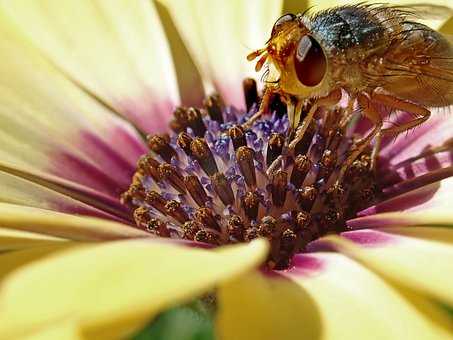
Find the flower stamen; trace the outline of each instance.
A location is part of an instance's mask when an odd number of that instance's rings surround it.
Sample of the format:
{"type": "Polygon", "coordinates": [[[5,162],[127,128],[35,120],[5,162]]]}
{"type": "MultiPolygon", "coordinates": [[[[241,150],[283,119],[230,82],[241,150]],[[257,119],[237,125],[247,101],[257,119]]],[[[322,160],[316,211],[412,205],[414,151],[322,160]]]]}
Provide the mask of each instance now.
{"type": "MultiPolygon", "coordinates": [[[[378,192],[371,163],[371,150],[367,149],[352,164],[346,174],[347,181],[338,183],[337,179],[342,162],[358,140],[350,128],[340,124],[347,114],[346,109],[337,107],[318,113],[290,155],[288,147],[294,137],[295,132],[290,130],[285,107],[278,96],[272,97],[270,105],[274,115],[256,121],[251,127],[244,129],[244,122],[256,112],[260,100],[254,79],[246,79],[243,83],[247,112],[243,113],[224,105],[219,95],[210,95],[204,102],[204,108],[177,108],[170,126],[175,133],[148,136],[149,153],[140,158],[129,190],[122,195],[122,201],[131,207],[137,226],[158,236],[184,239],[207,243],[214,246],[249,241],[258,237],[266,237],[272,245],[267,266],[277,269],[290,267],[292,255],[304,251],[307,244],[319,237],[329,233],[337,233],[345,230],[345,220],[352,217],[361,209],[370,204],[376,199],[378,192]]],[[[302,116],[310,111],[311,103],[307,102],[303,108],[302,116]]]]}

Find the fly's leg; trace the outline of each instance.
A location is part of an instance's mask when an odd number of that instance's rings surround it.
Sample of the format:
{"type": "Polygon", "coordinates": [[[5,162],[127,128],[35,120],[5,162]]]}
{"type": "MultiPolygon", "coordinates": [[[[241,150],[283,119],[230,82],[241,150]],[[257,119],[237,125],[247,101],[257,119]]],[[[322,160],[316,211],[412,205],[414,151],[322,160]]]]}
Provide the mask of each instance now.
{"type": "Polygon", "coordinates": [[[373,93],[371,97],[372,102],[374,103],[383,105],[391,109],[407,112],[414,115],[416,118],[410,121],[400,125],[382,129],[378,136],[376,138],[376,143],[373,149],[372,156],[372,165],[374,169],[377,162],[377,157],[379,153],[381,136],[388,135],[396,136],[401,133],[409,130],[423,123],[429,119],[431,112],[423,107],[397,98],[389,95],[373,93]]]}
{"type": "Polygon", "coordinates": [[[374,128],[365,136],[356,142],[352,151],[343,163],[340,169],[340,171],[337,179],[337,183],[340,183],[343,179],[347,170],[350,166],[356,159],[365,149],[371,142],[373,138],[379,134],[382,129],[383,122],[378,111],[374,108],[371,101],[369,97],[363,94],[359,94],[357,98],[359,105],[362,110],[362,114],[367,118],[374,124],[374,128]]]}
{"type": "Polygon", "coordinates": [[[269,110],[270,100],[275,91],[274,89],[270,87],[266,87],[264,90],[261,102],[258,111],[243,124],[243,128],[245,129],[249,129],[254,123],[257,120],[265,113],[269,110]]]}
{"type": "Polygon", "coordinates": [[[377,164],[377,160],[381,146],[382,136],[382,129],[376,136],[375,141],[371,155],[371,168],[376,174],[377,164]]]}
{"type": "Polygon", "coordinates": [[[425,108],[421,106],[405,101],[389,95],[374,93],[371,98],[374,103],[381,104],[395,110],[403,111],[414,115],[415,119],[401,125],[392,127],[386,128],[382,130],[383,135],[398,135],[398,134],[409,130],[423,123],[430,118],[431,112],[425,108]]]}
{"type": "MultiPolygon", "coordinates": [[[[322,107],[326,107],[336,105],[340,101],[342,94],[341,89],[333,90],[329,95],[320,98],[315,101],[301,124],[296,131],[295,137],[294,138],[289,145],[289,149],[293,150],[298,143],[303,137],[317,110],[322,107]]],[[[295,114],[298,115],[297,120],[300,120],[300,116],[301,112],[300,107],[298,112],[297,109],[297,105],[295,114]]]]}

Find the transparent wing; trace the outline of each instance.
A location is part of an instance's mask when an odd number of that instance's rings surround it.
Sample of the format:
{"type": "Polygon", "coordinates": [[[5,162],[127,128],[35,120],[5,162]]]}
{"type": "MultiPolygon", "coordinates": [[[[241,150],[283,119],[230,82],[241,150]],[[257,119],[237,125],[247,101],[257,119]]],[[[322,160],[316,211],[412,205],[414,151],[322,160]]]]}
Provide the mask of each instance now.
{"type": "Polygon", "coordinates": [[[421,21],[430,20],[434,20],[445,21],[453,16],[453,9],[449,7],[441,5],[437,5],[425,3],[418,3],[414,4],[407,4],[399,6],[392,6],[395,8],[400,10],[405,11],[410,15],[421,21]]]}
{"type": "Polygon", "coordinates": [[[423,25],[413,22],[406,22],[404,34],[395,35],[393,48],[389,50],[384,59],[383,67],[385,72],[381,75],[385,80],[385,88],[402,98],[414,101],[427,107],[437,107],[453,105],[453,41],[452,36],[442,34],[423,25]]]}

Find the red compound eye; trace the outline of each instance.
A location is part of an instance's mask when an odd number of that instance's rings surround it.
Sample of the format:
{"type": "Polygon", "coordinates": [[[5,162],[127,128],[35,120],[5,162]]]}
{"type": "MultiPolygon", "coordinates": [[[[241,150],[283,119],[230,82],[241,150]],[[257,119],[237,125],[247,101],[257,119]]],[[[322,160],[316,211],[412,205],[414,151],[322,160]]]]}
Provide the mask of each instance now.
{"type": "Polygon", "coordinates": [[[303,85],[312,87],[318,85],[322,80],[326,72],[327,64],[325,55],[319,43],[311,36],[304,36],[299,42],[297,49],[296,49],[294,61],[297,76],[299,80],[303,85]]]}

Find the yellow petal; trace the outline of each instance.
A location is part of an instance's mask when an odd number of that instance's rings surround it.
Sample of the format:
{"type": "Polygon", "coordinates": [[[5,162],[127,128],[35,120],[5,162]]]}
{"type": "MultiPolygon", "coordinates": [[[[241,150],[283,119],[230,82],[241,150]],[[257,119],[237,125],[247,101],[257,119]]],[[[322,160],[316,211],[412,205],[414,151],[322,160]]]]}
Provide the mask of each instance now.
{"type": "Polygon", "coordinates": [[[166,6],[173,17],[180,33],[185,40],[190,51],[194,57],[196,63],[205,79],[207,92],[211,92],[214,86],[220,91],[227,104],[232,104],[240,107],[244,106],[241,82],[244,77],[251,76],[258,78],[254,70],[254,63],[247,62],[246,57],[252,50],[263,47],[270,34],[274,22],[279,17],[283,2],[279,0],[227,1],[220,1],[187,0],[175,1],[163,0],[162,3],[166,6]]]}
{"type": "Polygon", "coordinates": [[[353,257],[365,265],[399,285],[418,291],[453,307],[453,292],[451,288],[451,273],[453,273],[453,230],[446,228],[412,227],[414,228],[385,228],[381,230],[361,230],[343,233],[344,237],[332,236],[325,238],[328,242],[332,242],[339,250],[353,257]]]}
{"type": "MultiPolygon", "coordinates": [[[[363,216],[348,221],[347,224],[352,228],[367,228],[387,226],[408,226],[413,225],[417,226],[442,225],[447,226],[452,225],[453,217],[453,212],[451,208],[451,201],[453,197],[453,177],[449,177],[442,180],[433,182],[428,181],[423,185],[402,194],[381,202],[374,206],[367,208],[358,214],[363,216]]],[[[445,173],[448,177],[449,168],[438,171],[445,173]]],[[[425,176],[431,176],[436,177],[434,171],[425,176]]],[[[403,191],[405,190],[403,181],[400,185],[403,191]]]]}
{"type": "Polygon", "coordinates": [[[0,58],[2,62],[0,66],[0,169],[10,173],[16,169],[28,175],[28,179],[33,176],[52,178],[53,182],[62,179],[84,185],[86,189],[98,191],[106,195],[117,198],[122,189],[127,189],[137,159],[146,149],[136,131],[127,123],[84,92],[59,71],[23,38],[4,16],[0,8],[0,58]]]}
{"type": "Polygon", "coordinates": [[[124,210],[126,207],[121,206],[117,199],[111,199],[93,191],[84,195],[81,189],[78,196],[76,190],[70,190],[70,186],[74,187],[72,183],[67,186],[52,185],[42,178],[39,180],[35,178],[25,178],[15,170],[9,169],[6,171],[0,171],[0,186],[2,189],[0,192],[0,202],[8,203],[25,206],[76,214],[95,216],[108,219],[123,218],[128,218],[124,210]]]}
{"type": "Polygon", "coordinates": [[[309,268],[285,271],[280,275],[266,276],[257,272],[242,276],[221,286],[219,293],[218,333],[220,339],[229,340],[322,339],[368,339],[408,339],[448,339],[452,337],[448,332],[452,330],[446,315],[427,301],[422,302],[416,297],[410,302],[384,280],[364,267],[341,254],[330,253],[318,253],[314,255],[301,255],[321,263],[320,268],[313,270],[309,268]],[[424,311],[430,311],[431,315],[426,315],[424,311]]]}
{"type": "Polygon", "coordinates": [[[149,237],[150,234],[131,226],[98,218],[86,217],[55,212],[53,211],[4,203],[0,203],[0,226],[4,228],[27,231],[69,239],[81,241],[88,241],[107,240],[125,238],[149,237]]]}
{"type": "Polygon", "coordinates": [[[48,326],[23,337],[19,337],[18,340],[71,340],[80,340],[84,339],[75,325],[71,322],[66,322],[62,321],[55,324],[48,326]]]}
{"type": "MultiPolygon", "coordinates": [[[[452,35],[453,33],[453,17],[452,17],[441,26],[439,30],[444,33],[447,34],[452,35]]],[[[450,40],[451,42],[451,39],[450,40]]]]}
{"type": "Polygon", "coordinates": [[[33,44],[43,52],[60,68],[71,77],[137,125],[148,131],[157,128],[165,128],[173,105],[178,101],[178,91],[170,53],[160,22],[152,2],[144,0],[137,1],[119,0],[114,1],[90,0],[67,0],[63,2],[54,0],[24,1],[2,1],[3,10],[6,14],[30,40],[33,44]]]}
{"type": "Polygon", "coordinates": [[[219,252],[190,248],[140,240],[112,242],[94,246],[83,246],[79,249],[66,251],[21,268],[8,276],[0,288],[0,334],[11,337],[16,336],[66,316],[70,316],[88,338],[98,339],[108,337],[121,338],[134,329],[130,327],[138,327],[149,321],[157,312],[208,291],[220,282],[243,273],[263,261],[267,251],[267,244],[261,240],[243,245],[230,247],[219,252]]]}
{"type": "Polygon", "coordinates": [[[0,255],[0,281],[4,279],[12,271],[17,269],[22,266],[43,258],[52,254],[69,249],[73,246],[80,244],[73,242],[61,242],[58,243],[43,245],[21,250],[13,251],[8,252],[0,255]]]}
{"type": "Polygon", "coordinates": [[[0,251],[13,250],[19,250],[21,249],[39,246],[51,245],[61,243],[66,241],[60,238],[24,231],[11,230],[2,228],[0,228],[0,251]]]}

